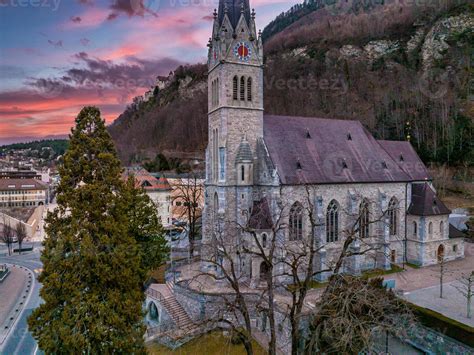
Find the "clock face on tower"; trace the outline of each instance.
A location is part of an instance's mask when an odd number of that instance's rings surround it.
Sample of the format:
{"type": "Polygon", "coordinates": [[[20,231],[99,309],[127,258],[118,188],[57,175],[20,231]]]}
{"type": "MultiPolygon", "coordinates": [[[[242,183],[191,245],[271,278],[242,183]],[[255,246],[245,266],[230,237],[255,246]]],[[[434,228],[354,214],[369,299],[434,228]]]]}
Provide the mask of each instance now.
{"type": "Polygon", "coordinates": [[[235,45],[234,50],[234,54],[239,60],[243,61],[247,61],[250,59],[251,55],[251,49],[249,45],[244,42],[240,42],[235,45]]]}

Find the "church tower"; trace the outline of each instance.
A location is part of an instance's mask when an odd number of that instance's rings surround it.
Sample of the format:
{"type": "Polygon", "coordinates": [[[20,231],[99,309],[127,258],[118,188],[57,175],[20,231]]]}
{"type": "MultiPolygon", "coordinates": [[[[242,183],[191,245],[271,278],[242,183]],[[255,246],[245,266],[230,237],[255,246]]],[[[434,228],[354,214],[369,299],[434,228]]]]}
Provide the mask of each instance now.
{"type": "Polygon", "coordinates": [[[220,0],[218,11],[214,10],[214,19],[212,36],[209,40],[208,69],[208,103],[209,137],[206,155],[206,200],[204,216],[204,238],[212,236],[218,220],[221,220],[221,229],[225,220],[239,223],[252,204],[252,186],[254,182],[254,166],[256,157],[257,141],[263,137],[263,47],[260,33],[257,34],[255,23],[255,11],[250,9],[249,0],[220,0]]]}

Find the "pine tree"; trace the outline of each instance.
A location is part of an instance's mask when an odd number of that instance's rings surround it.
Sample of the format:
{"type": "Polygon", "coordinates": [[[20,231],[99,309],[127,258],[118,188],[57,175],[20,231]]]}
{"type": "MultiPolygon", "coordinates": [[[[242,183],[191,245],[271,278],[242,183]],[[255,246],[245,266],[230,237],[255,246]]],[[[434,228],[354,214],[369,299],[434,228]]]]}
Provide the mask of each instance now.
{"type": "Polygon", "coordinates": [[[45,302],[33,312],[28,322],[30,330],[38,342],[39,348],[48,353],[73,353],[96,354],[122,353],[139,354],[145,353],[143,338],[144,331],[142,306],[144,299],[143,288],[145,269],[152,263],[145,258],[146,253],[143,249],[143,242],[149,234],[149,229],[139,225],[148,222],[141,212],[134,212],[135,206],[131,205],[134,194],[140,198],[121,178],[121,167],[113,143],[97,108],[85,107],[76,118],[76,127],[71,131],[69,148],[64,157],[64,162],[59,171],[61,178],[57,196],[58,206],[47,218],[45,247],[42,254],[43,272],[39,279],[43,286],[40,294],[45,302]],[[130,215],[139,215],[131,222],[130,215]]]}

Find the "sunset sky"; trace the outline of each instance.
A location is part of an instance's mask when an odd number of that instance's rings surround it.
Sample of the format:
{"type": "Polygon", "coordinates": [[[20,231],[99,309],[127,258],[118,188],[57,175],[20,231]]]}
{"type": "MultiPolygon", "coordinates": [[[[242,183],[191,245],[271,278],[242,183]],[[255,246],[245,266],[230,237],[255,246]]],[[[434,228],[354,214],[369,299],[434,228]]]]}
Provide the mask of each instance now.
{"type": "MultiPolygon", "coordinates": [[[[133,97],[147,91],[157,75],[166,75],[180,64],[205,62],[207,41],[210,35],[213,9],[217,7],[219,0],[0,0],[0,143],[25,137],[41,137],[68,133],[75,117],[84,105],[95,105],[99,107],[108,123],[112,122],[123,110],[133,97]]],[[[261,29],[277,15],[301,0],[250,0],[257,13],[257,26],[261,29]]]]}

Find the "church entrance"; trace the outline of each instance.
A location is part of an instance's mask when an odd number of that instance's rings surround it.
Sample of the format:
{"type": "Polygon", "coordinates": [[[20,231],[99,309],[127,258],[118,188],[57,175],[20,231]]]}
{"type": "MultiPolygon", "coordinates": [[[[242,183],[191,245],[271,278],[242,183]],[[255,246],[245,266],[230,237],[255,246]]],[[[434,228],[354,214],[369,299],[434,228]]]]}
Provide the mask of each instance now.
{"type": "Polygon", "coordinates": [[[445,250],[444,245],[440,245],[438,248],[437,255],[438,262],[442,262],[444,258],[444,256],[445,250]]]}
{"type": "Polygon", "coordinates": [[[266,262],[262,262],[260,266],[260,280],[262,281],[267,279],[269,272],[269,268],[266,262]]]}

